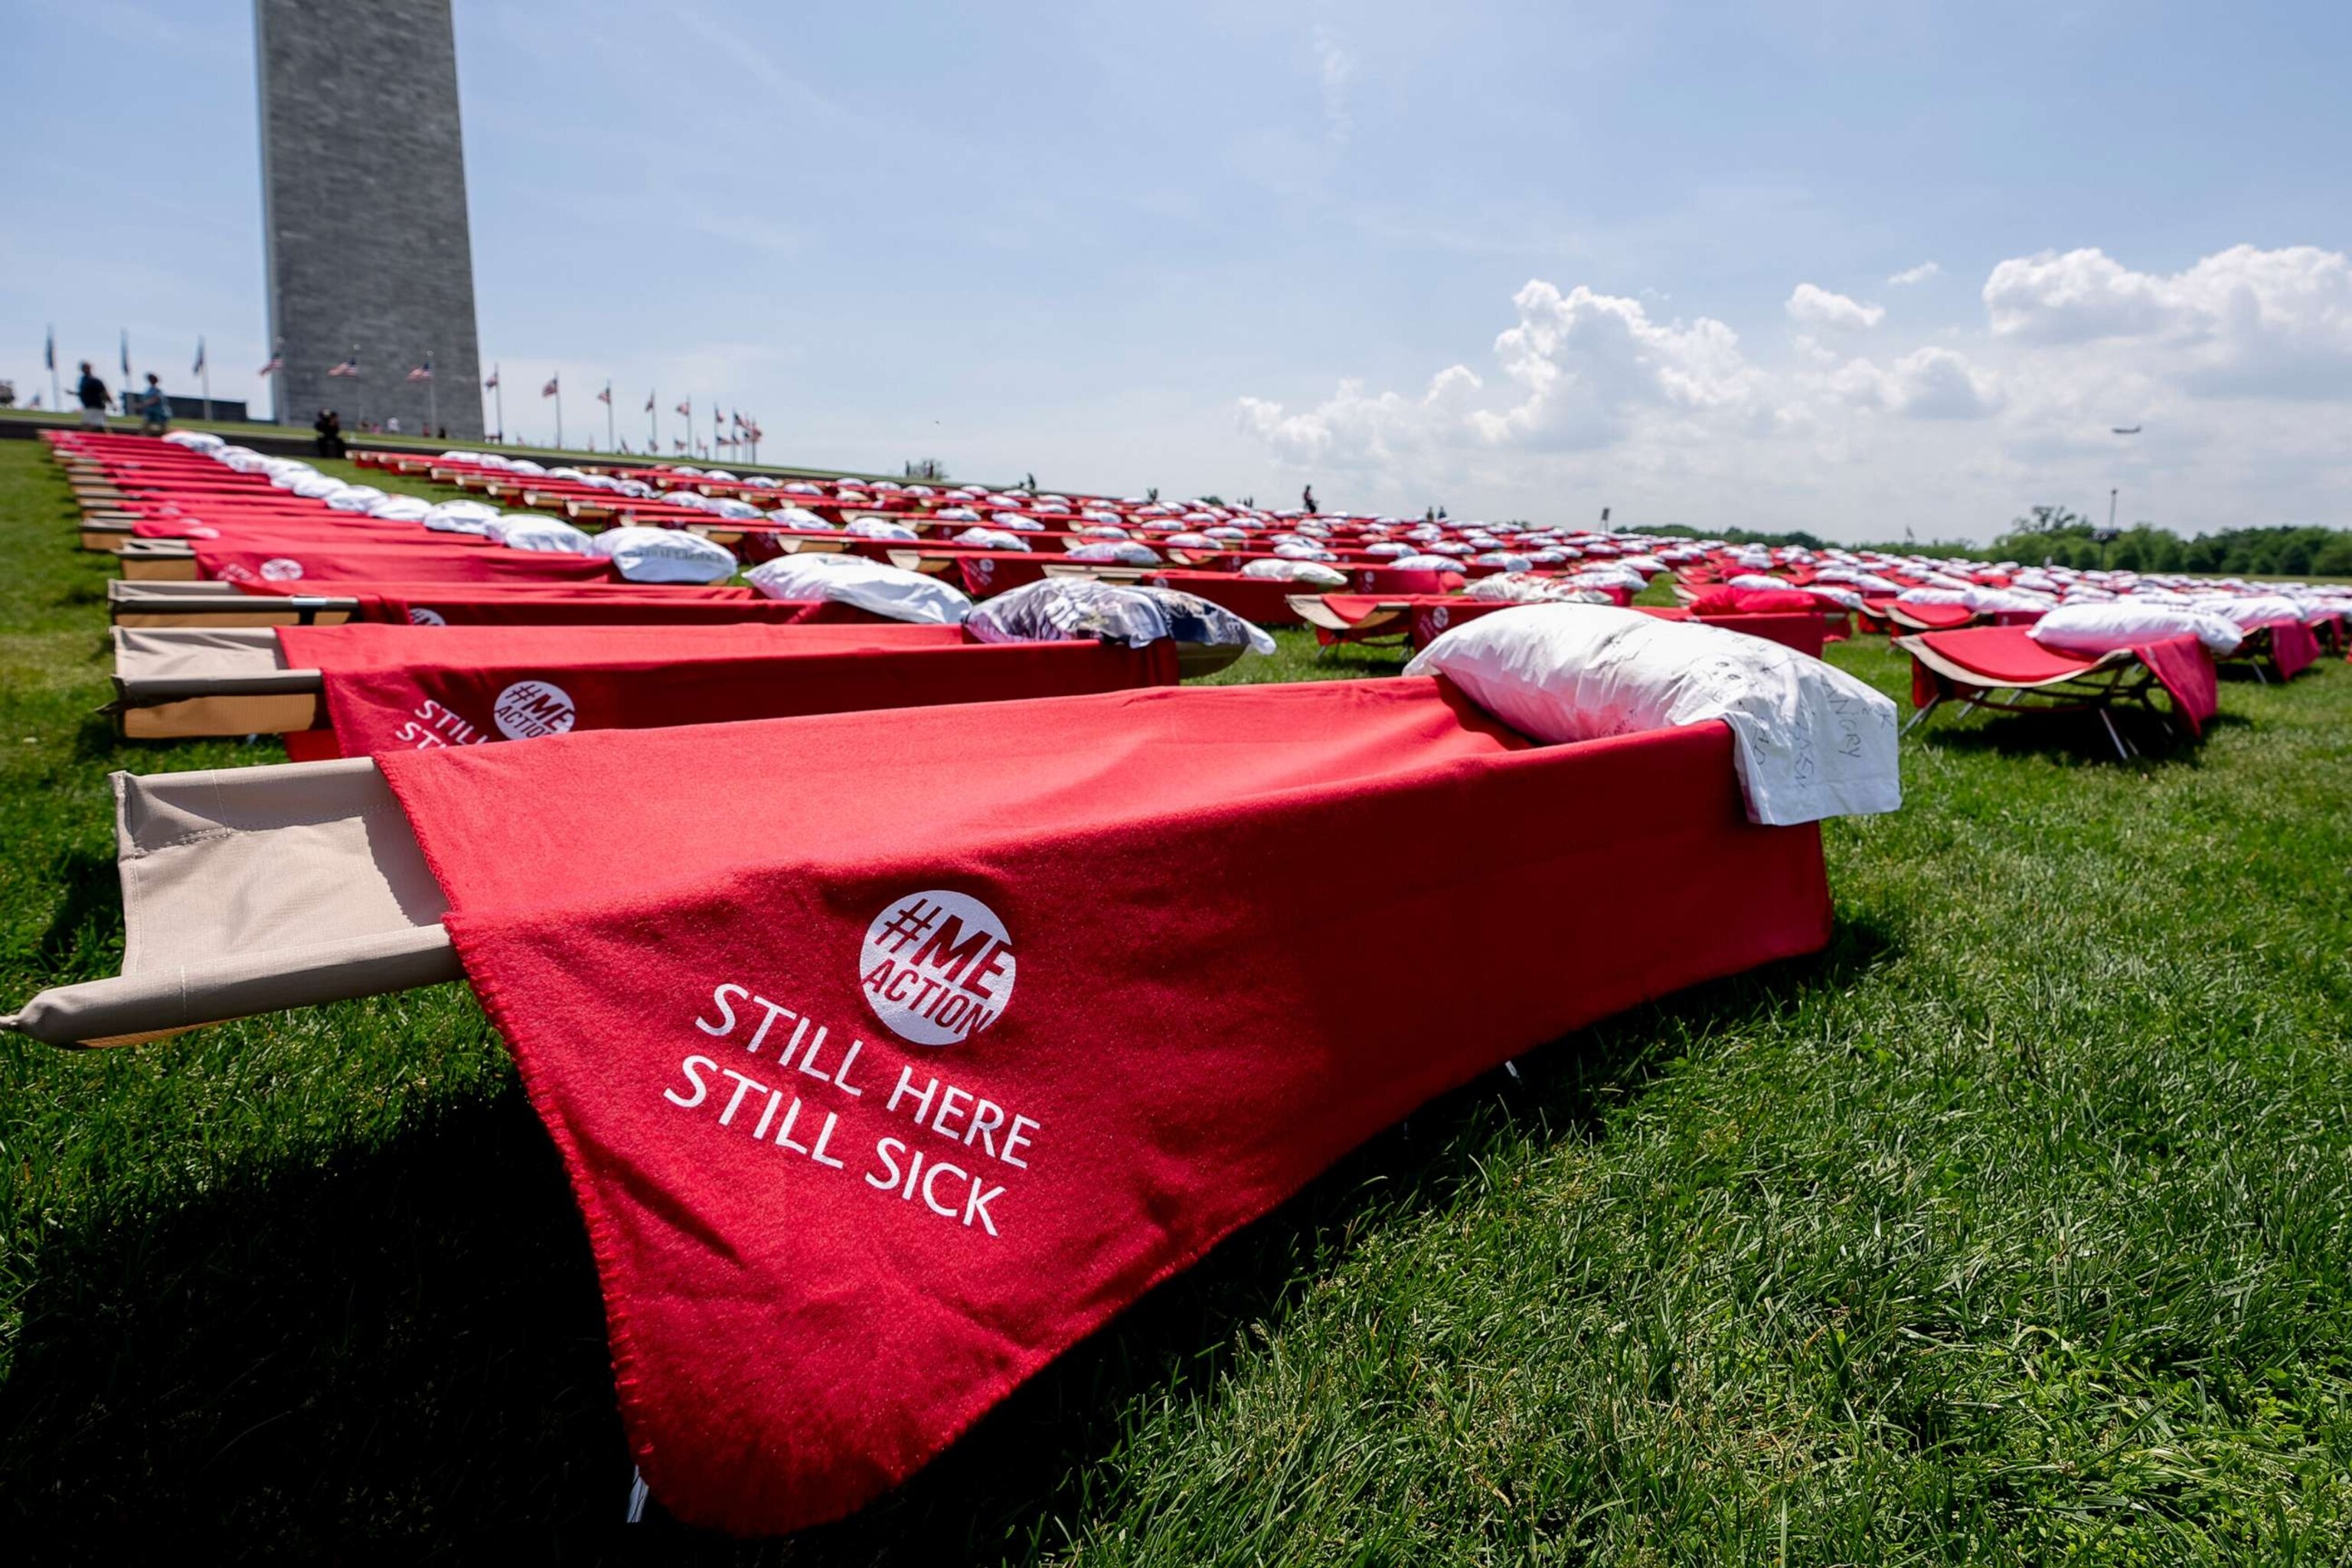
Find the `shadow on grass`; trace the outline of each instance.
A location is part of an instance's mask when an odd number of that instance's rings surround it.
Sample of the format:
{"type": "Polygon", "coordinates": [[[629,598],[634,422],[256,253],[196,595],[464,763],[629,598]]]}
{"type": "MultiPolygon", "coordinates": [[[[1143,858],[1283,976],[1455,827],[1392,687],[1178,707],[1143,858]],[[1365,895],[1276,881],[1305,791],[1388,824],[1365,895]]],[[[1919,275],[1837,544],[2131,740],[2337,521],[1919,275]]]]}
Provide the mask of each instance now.
{"type": "Polygon", "coordinates": [[[63,984],[100,977],[119,956],[123,922],[120,876],[114,857],[85,851],[65,849],[53,858],[47,870],[47,883],[64,895],[36,948],[41,973],[55,977],[45,984],[63,984]]]}
{"type": "Polygon", "coordinates": [[[650,1508],[645,1527],[620,1526],[629,1470],[614,1403],[593,1266],[558,1160],[517,1089],[453,1108],[382,1148],[318,1166],[272,1169],[152,1220],[61,1237],[43,1247],[0,1409],[1,1512],[17,1538],[79,1543],[59,1555],[105,1555],[160,1532],[182,1556],[211,1548],[276,1556],[474,1555],[487,1549],[575,1561],[649,1555],[667,1562],[923,1563],[1039,1554],[1060,1543],[1063,1519],[1094,1511],[1137,1408],[1205,1397],[1233,1364],[1239,1330],[1280,1319],[1370,1230],[1442,1208],[1478,1178],[1478,1159],[1503,1134],[1549,1142],[1595,1138],[1607,1114],[1643,1092],[1680,1038],[1738,1026],[1815,988],[1843,986],[1895,948],[1886,928],[1842,921],[1825,953],[1690,989],[1556,1042],[1433,1103],[1358,1150],[1276,1212],[1236,1235],[1032,1380],[912,1481],[850,1521],[752,1546],[685,1528],[650,1508]]]}
{"type": "MultiPolygon", "coordinates": [[[[2124,763],[2098,716],[2090,710],[2056,712],[1986,714],[1978,722],[1938,724],[1930,719],[1917,734],[1925,743],[1953,752],[1990,753],[2007,758],[2065,756],[2075,762],[2113,764],[2124,763]]],[[[2200,741],[2179,734],[2141,709],[2120,709],[2112,713],[2117,729],[2137,752],[2128,763],[2137,769],[2201,766],[2200,741]]],[[[2246,722],[2237,715],[2221,714],[2205,721],[2204,731],[2246,722]]]]}

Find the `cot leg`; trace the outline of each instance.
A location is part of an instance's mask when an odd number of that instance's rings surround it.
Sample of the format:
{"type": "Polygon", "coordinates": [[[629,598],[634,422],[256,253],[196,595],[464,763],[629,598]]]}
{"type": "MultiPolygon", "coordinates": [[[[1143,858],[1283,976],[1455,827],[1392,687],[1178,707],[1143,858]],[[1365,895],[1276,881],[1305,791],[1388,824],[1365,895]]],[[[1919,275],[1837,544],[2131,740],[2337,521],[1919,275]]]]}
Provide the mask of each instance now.
{"type": "Polygon", "coordinates": [[[2131,759],[2131,754],[2115,723],[2109,708],[2103,705],[2096,710],[2111,741],[2117,750],[2119,760],[2128,763],[2131,759]]]}
{"type": "Polygon", "coordinates": [[[632,1479],[628,1490],[625,1522],[631,1524],[641,1523],[649,1490],[642,1477],[641,1470],[633,1466],[632,1479]]]}
{"type": "Polygon", "coordinates": [[[1940,706],[1945,698],[1939,693],[1925,707],[1920,709],[1905,726],[1901,733],[1906,735],[1920,724],[1940,706]]]}

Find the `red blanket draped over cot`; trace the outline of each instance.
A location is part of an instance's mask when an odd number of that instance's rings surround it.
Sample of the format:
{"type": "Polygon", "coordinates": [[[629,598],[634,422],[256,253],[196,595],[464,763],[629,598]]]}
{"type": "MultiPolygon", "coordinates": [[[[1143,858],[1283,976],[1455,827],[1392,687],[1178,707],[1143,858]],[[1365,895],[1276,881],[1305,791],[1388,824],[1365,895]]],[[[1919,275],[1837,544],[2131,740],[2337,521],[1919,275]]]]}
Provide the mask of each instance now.
{"type": "MultiPolygon", "coordinates": [[[[2097,661],[2097,656],[2044,647],[2019,626],[1988,626],[1917,634],[1921,641],[1943,658],[1976,674],[1980,689],[2031,686],[2080,673],[2097,661]]],[[[2173,700],[2175,712],[2193,736],[2218,712],[2218,681],[2212,658],[2194,636],[2161,639],[2132,649],[2173,700]]],[[[1926,707],[1939,696],[1955,694],[1950,681],[1915,660],[1913,669],[1914,707],[1926,707]]]]}
{"type": "Polygon", "coordinates": [[[2281,621],[2268,625],[2273,659],[2280,677],[2288,679],[2317,662],[2320,650],[2315,634],[2301,622],[2281,621]]]}
{"type": "Polygon", "coordinates": [[[1090,694],[1178,681],[1174,645],[1162,640],[1139,649],[1090,640],[990,645],[968,644],[961,628],[898,626],[772,626],[753,624],[701,627],[278,627],[288,668],[320,670],[328,727],[287,735],[288,753],[297,761],[541,738],[575,730],[637,729],[872,710],[1090,694]]]}
{"type": "Polygon", "coordinates": [[[1748,825],[1720,724],[1533,750],[1433,680],[1400,680],[1167,691],[551,739],[538,744],[385,755],[381,763],[453,906],[446,924],[568,1166],[597,1258],[629,1444],[656,1497],[684,1519],[744,1532],[785,1531],[845,1514],[919,1468],[1025,1377],[1374,1132],[1515,1053],[1679,986],[1822,946],[1830,915],[1817,830],[1748,825]],[[1433,822],[1471,828],[1442,854],[1410,848],[1433,822]],[[1606,833],[1561,833],[1563,817],[1611,824],[1606,833]],[[628,801],[626,833],[593,829],[628,801]]]}
{"type": "Polygon", "coordinates": [[[769,599],[742,585],[640,584],[589,582],[458,584],[350,582],[309,583],[294,581],[239,583],[244,593],[356,598],[358,620],[426,626],[713,625],[749,622],[781,624],[881,624],[881,617],[856,606],[832,601],[769,599]]]}
{"type": "Polygon", "coordinates": [[[383,544],[290,539],[265,543],[200,540],[194,544],[199,576],[206,580],[321,583],[341,581],[494,583],[502,581],[576,582],[618,581],[613,563],[602,556],[524,551],[485,545],[383,544]]]}

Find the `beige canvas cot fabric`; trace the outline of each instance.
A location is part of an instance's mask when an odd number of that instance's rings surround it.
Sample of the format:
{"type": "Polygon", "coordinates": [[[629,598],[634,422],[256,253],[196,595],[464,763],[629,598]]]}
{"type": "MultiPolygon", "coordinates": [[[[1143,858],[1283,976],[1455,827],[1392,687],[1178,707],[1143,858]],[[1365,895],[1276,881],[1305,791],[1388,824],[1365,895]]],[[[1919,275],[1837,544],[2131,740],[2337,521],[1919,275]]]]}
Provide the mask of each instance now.
{"type": "Polygon", "coordinates": [[[116,579],[107,584],[111,622],[120,627],[146,628],[185,626],[268,626],[295,624],[344,624],[358,614],[358,599],[348,595],[284,596],[243,594],[235,584],[205,581],[164,582],[116,579]]]}
{"type": "Polygon", "coordinates": [[[47,990],[1,1024],[56,1045],[126,1044],[230,1018],[463,978],[440,921],[447,907],[403,814],[371,760],[352,760],[136,777],[116,773],[118,852],[127,938],[120,977],[47,990]]]}
{"type": "Polygon", "coordinates": [[[275,631],[266,627],[133,628],[118,626],[114,630],[116,711],[123,733],[133,740],[280,733],[310,728],[318,722],[323,683],[318,670],[286,668],[275,631]]]}

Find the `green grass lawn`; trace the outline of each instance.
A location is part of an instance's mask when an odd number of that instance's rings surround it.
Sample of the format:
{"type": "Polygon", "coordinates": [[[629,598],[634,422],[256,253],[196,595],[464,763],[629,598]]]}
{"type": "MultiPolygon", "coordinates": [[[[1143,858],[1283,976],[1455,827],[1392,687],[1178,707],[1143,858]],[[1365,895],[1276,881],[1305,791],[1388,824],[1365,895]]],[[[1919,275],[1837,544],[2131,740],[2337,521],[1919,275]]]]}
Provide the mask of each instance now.
{"type": "MultiPolygon", "coordinates": [[[[159,1537],[184,1557],[413,1558],[508,1552],[815,1564],[1013,1559],[1099,1563],[2342,1562],[2352,1527],[2352,675],[2333,660],[2288,689],[2231,681],[2205,744],[2116,767],[2094,727],[1948,721],[1906,743],[1906,810],[1827,829],[1838,932],[1827,954],[1683,994],[1555,1044],[1412,1118],[1065,1359],[918,1479],[856,1521],[760,1547],[619,1521],[627,1476],[588,1252],[560,1170],[496,1038],[462,987],[250,1021],[105,1055],[0,1039],[0,1513],[9,1556],[116,1555],[126,1537],[159,1537]]],[[[275,746],[123,744],[107,730],[101,562],[72,553],[67,491],[33,443],[0,447],[0,997],[8,1005],[44,984],[113,973],[121,941],[105,773],[277,760],[275,746]]],[[[1398,655],[1317,656],[1292,634],[1254,676],[1383,674],[1398,655]]],[[[1832,657],[1894,693],[1901,663],[1876,641],[1832,657]]]]}

